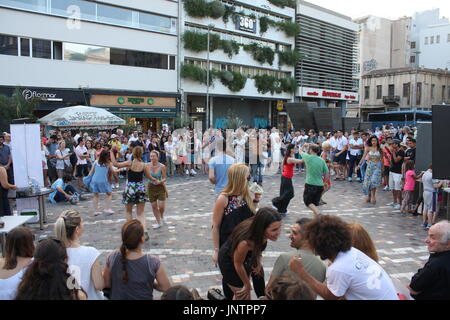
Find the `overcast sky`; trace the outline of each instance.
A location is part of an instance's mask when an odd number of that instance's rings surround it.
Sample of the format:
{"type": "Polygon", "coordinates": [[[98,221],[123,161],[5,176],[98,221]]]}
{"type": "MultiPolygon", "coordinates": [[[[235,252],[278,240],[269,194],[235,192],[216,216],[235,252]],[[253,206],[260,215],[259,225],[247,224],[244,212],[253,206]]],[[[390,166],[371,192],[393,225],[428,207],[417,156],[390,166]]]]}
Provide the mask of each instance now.
{"type": "Polygon", "coordinates": [[[352,18],[359,18],[368,15],[372,15],[392,19],[396,19],[403,16],[411,16],[416,12],[424,11],[435,8],[440,8],[440,17],[444,16],[450,18],[450,0],[306,0],[306,1],[348,16],[352,18]]]}

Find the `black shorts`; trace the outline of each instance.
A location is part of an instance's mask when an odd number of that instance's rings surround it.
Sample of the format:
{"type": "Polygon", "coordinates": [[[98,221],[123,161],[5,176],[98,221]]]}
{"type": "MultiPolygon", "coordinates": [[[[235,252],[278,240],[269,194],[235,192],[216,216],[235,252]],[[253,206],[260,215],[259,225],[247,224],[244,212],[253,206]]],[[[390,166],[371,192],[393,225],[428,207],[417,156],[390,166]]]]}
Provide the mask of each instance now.
{"type": "MultiPolygon", "coordinates": [[[[334,156],[333,162],[336,163],[343,165],[345,164],[347,152],[343,152],[338,156],[334,156]]],[[[336,151],[336,154],[340,152],[341,151],[336,151]]]]}
{"type": "Polygon", "coordinates": [[[89,173],[88,165],[87,164],[83,164],[81,165],[77,165],[76,168],[76,177],[84,177],[88,175],[89,173]]]}
{"type": "Polygon", "coordinates": [[[305,183],[305,187],[303,197],[305,205],[308,206],[313,203],[315,206],[319,206],[319,204],[324,188],[323,186],[317,186],[306,184],[305,183]]]}
{"type": "Polygon", "coordinates": [[[389,177],[390,167],[388,166],[384,166],[384,177],[389,177]]]}

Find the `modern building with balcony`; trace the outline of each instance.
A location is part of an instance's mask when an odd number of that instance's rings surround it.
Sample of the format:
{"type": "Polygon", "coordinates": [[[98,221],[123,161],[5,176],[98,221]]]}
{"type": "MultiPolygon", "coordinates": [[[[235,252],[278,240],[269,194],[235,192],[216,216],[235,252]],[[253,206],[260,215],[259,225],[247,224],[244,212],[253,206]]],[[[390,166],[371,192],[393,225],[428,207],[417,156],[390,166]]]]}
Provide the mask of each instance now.
{"type": "Polygon", "coordinates": [[[180,105],[179,84],[177,75],[178,49],[178,2],[167,0],[138,1],[110,0],[87,1],[83,0],[2,0],[0,4],[0,64],[2,68],[0,75],[0,94],[10,95],[18,86],[25,97],[38,96],[42,101],[37,111],[37,116],[42,116],[55,109],[78,104],[85,104],[105,108],[119,115],[134,118],[144,131],[149,128],[158,129],[162,122],[167,122],[176,115],[180,105]]]}
{"type": "Polygon", "coordinates": [[[296,48],[301,52],[302,58],[296,69],[296,77],[299,84],[295,99],[306,102],[316,102],[319,107],[341,107],[343,116],[346,115],[347,104],[358,100],[358,44],[357,40],[359,27],[351,18],[335,12],[304,1],[297,1],[297,20],[300,26],[300,33],[296,41],[296,48]]]}
{"type": "Polygon", "coordinates": [[[280,7],[267,0],[254,0],[192,1],[186,0],[181,2],[180,17],[181,28],[180,37],[181,85],[183,96],[182,110],[191,121],[202,121],[204,127],[224,127],[228,118],[237,117],[243,121],[243,125],[262,128],[277,124],[276,118],[278,110],[283,111],[283,102],[292,101],[296,86],[294,75],[298,55],[295,51],[295,37],[298,26],[295,22],[295,7],[280,7]],[[211,83],[207,87],[208,77],[211,83]]]}
{"type": "Polygon", "coordinates": [[[361,99],[361,119],[366,120],[369,113],[410,110],[412,111],[423,110],[430,111],[433,105],[445,103],[450,103],[450,72],[445,70],[441,70],[407,67],[409,68],[388,69],[371,71],[362,76],[361,85],[363,89],[363,93],[361,99]]]}

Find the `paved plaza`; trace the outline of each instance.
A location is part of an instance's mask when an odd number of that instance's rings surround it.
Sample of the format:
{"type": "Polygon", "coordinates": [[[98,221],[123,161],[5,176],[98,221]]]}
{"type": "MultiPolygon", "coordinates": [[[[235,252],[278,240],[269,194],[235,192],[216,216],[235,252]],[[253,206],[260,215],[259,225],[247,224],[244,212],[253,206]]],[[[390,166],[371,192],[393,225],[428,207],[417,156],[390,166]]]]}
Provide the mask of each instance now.
{"type": "MultiPolygon", "coordinates": [[[[156,231],[150,229],[150,240],[145,245],[145,251],[160,258],[168,273],[173,284],[183,284],[190,288],[197,288],[202,296],[206,296],[207,290],[212,287],[221,287],[221,276],[218,268],[213,265],[211,258],[212,253],[211,226],[212,210],[215,198],[213,188],[204,174],[193,177],[169,177],[168,184],[169,197],[167,203],[166,215],[167,225],[156,231]]],[[[403,216],[400,211],[385,205],[392,201],[391,192],[379,191],[376,205],[365,204],[360,183],[354,182],[333,182],[332,189],[323,197],[327,204],[321,207],[322,213],[339,216],[348,221],[356,221],[362,224],[369,232],[376,245],[380,259],[380,263],[389,274],[406,285],[414,273],[423,266],[429,256],[424,240],[427,233],[420,225],[422,217],[409,215],[403,216]]],[[[48,224],[42,232],[36,224],[32,226],[39,238],[53,235],[54,223],[61,211],[71,208],[77,209],[83,215],[85,232],[81,240],[82,245],[93,246],[102,252],[101,263],[105,263],[106,257],[111,251],[118,249],[121,243],[121,228],[125,221],[124,207],[121,203],[122,189],[113,193],[113,215],[94,217],[94,212],[91,195],[87,194],[87,200],[79,202],[76,206],[65,204],[54,205],[47,202],[48,224]]],[[[312,217],[312,213],[303,205],[302,198],[305,173],[296,173],[293,179],[296,194],[288,209],[289,213],[284,221],[282,234],[277,242],[269,242],[264,255],[263,263],[267,281],[275,261],[280,253],[291,250],[287,236],[290,232],[290,226],[300,217],[312,217]]],[[[263,188],[265,192],[260,206],[271,206],[270,200],[279,193],[280,175],[264,176],[263,188]]],[[[156,223],[149,202],[146,206],[147,228],[156,223]]],[[[99,200],[102,206],[104,196],[99,200]]],[[[122,179],[121,186],[125,185],[122,179]]]]}

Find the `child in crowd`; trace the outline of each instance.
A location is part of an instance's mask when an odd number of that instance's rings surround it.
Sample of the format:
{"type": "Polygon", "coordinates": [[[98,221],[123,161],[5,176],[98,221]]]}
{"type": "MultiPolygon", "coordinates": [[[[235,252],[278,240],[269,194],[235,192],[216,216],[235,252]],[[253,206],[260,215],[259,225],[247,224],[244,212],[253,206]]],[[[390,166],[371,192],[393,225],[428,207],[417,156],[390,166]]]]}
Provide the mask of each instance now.
{"type": "Polygon", "coordinates": [[[405,182],[403,187],[401,213],[411,213],[413,212],[411,208],[412,204],[413,196],[415,185],[415,180],[422,178],[423,173],[416,175],[415,172],[415,166],[414,161],[408,160],[405,164],[405,182]]]}
{"type": "Polygon", "coordinates": [[[444,181],[438,180],[432,178],[432,164],[426,172],[424,172],[422,178],[423,186],[424,209],[423,214],[423,226],[426,230],[430,229],[435,222],[436,217],[438,200],[439,188],[443,185],[444,181]]]}

